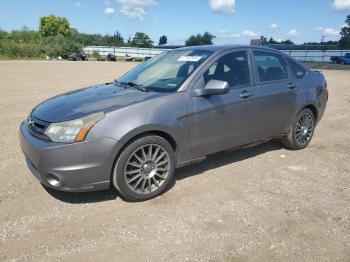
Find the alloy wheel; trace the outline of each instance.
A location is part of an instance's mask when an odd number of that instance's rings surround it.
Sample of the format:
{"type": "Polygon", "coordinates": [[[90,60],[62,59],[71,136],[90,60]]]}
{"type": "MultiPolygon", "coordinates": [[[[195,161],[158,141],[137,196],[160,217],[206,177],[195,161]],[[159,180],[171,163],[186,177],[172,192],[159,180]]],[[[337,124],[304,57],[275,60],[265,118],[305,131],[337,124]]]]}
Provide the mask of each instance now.
{"type": "Polygon", "coordinates": [[[297,122],[295,133],[295,138],[298,144],[302,146],[306,145],[311,140],[313,133],[314,125],[314,121],[313,117],[309,112],[305,112],[305,113],[301,115],[297,122]]]}
{"type": "Polygon", "coordinates": [[[162,146],[155,144],[148,144],[139,147],[131,154],[126,163],[124,173],[124,177],[127,185],[132,192],[139,194],[148,194],[153,192],[160,188],[167,178],[170,170],[170,158],[169,154],[162,146]]]}

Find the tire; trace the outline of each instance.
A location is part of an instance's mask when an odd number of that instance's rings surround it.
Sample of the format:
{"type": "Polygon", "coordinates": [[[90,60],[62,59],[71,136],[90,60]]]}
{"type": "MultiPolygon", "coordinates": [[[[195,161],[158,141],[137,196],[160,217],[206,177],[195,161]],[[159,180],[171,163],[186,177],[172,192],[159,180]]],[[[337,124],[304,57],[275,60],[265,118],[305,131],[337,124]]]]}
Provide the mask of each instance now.
{"type": "Polygon", "coordinates": [[[315,123],[315,117],[313,113],[310,109],[304,108],[306,109],[301,110],[295,118],[292,123],[292,125],[288,135],[283,139],[282,138],[282,143],[288,148],[294,150],[298,150],[306,148],[309,144],[312,139],[314,133],[315,123]]]}
{"type": "Polygon", "coordinates": [[[340,62],[341,65],[345,65],[345,62],[343,61],[340,62]]]}
{"type": "Polygon", "coordinates": [[[167,140],[159,136],[153,135],[148,135],[138,138],[127,145],[117,159],[113,170],[112,179],[112,184],[125,199],[133,202],[144,201],[155,197],[163,193],[168,187],[173,180],[175,165],[175,161],[174,150],[167,140]]]}

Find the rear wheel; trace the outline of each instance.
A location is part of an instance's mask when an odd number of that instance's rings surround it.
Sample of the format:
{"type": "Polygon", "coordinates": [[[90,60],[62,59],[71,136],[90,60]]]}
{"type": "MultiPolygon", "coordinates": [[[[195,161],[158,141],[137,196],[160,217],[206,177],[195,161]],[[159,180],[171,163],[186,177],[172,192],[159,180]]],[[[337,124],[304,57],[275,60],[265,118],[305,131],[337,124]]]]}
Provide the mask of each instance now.
{"type": "Polygon", "coordinates": [[[309,144],[313,136],[314,132],[315,122],[315,118],[313,112],[309,109],[306,108],[299,112],[299,113],[293,121],[291,129],[289,133],[282,141],[284,145],[291,149],[297,150],[306,148],[309,144]]]}
{"type": "Polygon", "coordinates": [[[139,138],[128,145],[123,151],[117,160],[114,168],[112,180],[113,184],[122,196],[131,201],[144,201],[159,195],[165,190],[173,178],[175,164],[174,157],[174,152],[168,141],[161,137],[152,135],[139,138]]]}
{"type": "Polygon", "coordinates": [[[345,62],[343,61],[340,62],[341,65],[345,65],[345,62]]]}

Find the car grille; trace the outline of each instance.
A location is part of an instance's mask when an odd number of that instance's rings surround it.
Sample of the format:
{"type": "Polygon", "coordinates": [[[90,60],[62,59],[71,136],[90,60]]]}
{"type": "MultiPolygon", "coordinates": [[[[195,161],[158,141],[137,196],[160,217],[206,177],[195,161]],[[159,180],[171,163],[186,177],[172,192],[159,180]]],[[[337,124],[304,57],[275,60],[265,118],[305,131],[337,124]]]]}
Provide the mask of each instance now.
{"type": "Polygon", "coordinates": [[[28,128],[31,134],[36,137],[42,139],[46,140],[50,140],[45,134],[45,130],[47,129],[50,124],[50,122],[43,121],[33,116],[30,116],[27,121],[28,128]]]}

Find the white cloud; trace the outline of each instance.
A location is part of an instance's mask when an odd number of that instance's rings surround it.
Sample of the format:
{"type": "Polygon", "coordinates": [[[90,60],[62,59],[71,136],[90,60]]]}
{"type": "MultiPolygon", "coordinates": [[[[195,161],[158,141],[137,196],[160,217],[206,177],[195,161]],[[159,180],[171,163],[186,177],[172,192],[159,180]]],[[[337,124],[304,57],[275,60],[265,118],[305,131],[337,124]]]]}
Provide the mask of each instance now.
{"type": "Polygon", "coordinates": [[[244,36],[250,37],[254,37],[258,36],[258,34],[254,32],[249,30],[246,30],[242,32],[241,35],[244,36]]]}
{"type": "Polygon", "coordinates": [[[132,8],[127,6],[123,6],[121,10],[120,11],[127,16],[132,19],[134,19],[143,20],[145,15],[146,15],[146,11],[141,7],[134,7],[132,8]]]}
{"type": "Polygon", "coordinates": [[[235,10],[236,3],[235,0],[211,0],[209,1],[210,7],[213,12],[226,14],[233,13],[235,10]]]}
{"type": "Polygon", "coordinates": [[[111,16],[115,13],[115,9],[113,8],[107,7],[109,8],[105,8],[104,13],[109,16],[111,16]]]}
{"type": "Polygon", "coordinates": [[[314,31],[319,31],[319,32],[324,30],[324,27],[320,27],[322,26],[314,28],[314,31]]]}
{"type": "Polygon", "coordinates": [[[275,29],[279,27],[278,26],[276,23],[272,23],[270,26],[271,29],[275,29]]]}
{"type": "Polygon", "coordinates": [[[110,5],[110,1],[108,0],[102,0],[105,5],[110,5]]]}
{"type": "Polygon", "coordinates": [[[225,30],[221,29],[222,30],[218,30],[219,34],[224,34],[222,35],[229,33],[225,30]]]}
{"type": "Polygon", "coordinates": [[[157,4],[155,0],[116,0],[121,4],[122,4],[121,12],[130,18],[133,19],[143,20],[145,15],[147,14],[146,10],[144,9],[149,6],[155,5],[157,4]]]}
{"type": "Polygon", "coordinates": [[[79,2],[75,2],[76,7],[81,8],[82,6],[83,5],[79,2]]]}
{"type": "Polygon", "coordinates": [[[219,37],[226,38],[232,38],[249,37],[256,37],[260,34],[253,32],[255,31],[247,30],[246,30],[240,33],[235,33],[229,32],[226,30],[221,30],[223,29],[219,30],[218,29],[219,37]]]}
{"type": "Polygon", "coordinates": [[[287,34],[287,36],[292,37],[298,37],[300,34],[300,32],[295,29],[290,30],[287,34]]]}
{"type": "Polygon", "coordinates": [[[335,36],[339,35],[340,31],[336,29],[332,28],[317,27],[317,28],[314,29],[314,30],[323,34],[326,36],[335,36]]]}
{"type": "Polygon", "coordinates": [[[350,0],[334,0],[333,3],[333,8],[338,11],[350,11],[350,0]]]}
{"type": "Polygon", "coordinates": [[[324,30],[324,34],[328,36],[334,36],[339,35],[340,32],[337,30],[333,28],[327,28],[324,30]]]}

